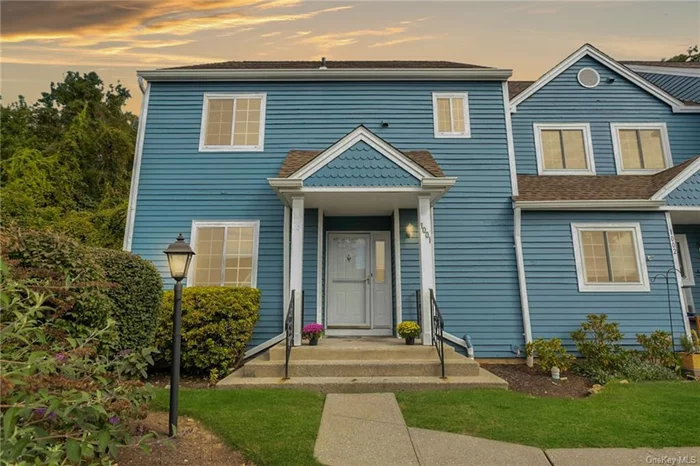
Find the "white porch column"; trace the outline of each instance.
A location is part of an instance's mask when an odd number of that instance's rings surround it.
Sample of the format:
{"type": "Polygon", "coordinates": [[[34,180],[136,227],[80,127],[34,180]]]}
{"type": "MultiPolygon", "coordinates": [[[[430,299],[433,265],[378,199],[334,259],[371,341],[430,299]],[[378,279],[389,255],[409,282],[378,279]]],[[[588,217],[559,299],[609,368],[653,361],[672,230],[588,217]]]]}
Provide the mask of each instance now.
{"type": "Polygon", "coordinates": [[[430,196],[421,196],[418,203],[419,243],[420,271],[422,328],[422,341],[423,345],[432,345],[431,324],[431,313],[430,290],[435,289],[433,227],[431,211],[430,196]]]}
{"type": "Polygon", "coordinates": [[[294,345],[297,346],[301,345],[302,314],[302,289],[303,261],[303,245],[304,223],[304,197],[294,197],[292,200],[291,253],[290,264],[290,290],[294,291],[295,295],[295,305],[294,303],[295,315],[294,345]]]}

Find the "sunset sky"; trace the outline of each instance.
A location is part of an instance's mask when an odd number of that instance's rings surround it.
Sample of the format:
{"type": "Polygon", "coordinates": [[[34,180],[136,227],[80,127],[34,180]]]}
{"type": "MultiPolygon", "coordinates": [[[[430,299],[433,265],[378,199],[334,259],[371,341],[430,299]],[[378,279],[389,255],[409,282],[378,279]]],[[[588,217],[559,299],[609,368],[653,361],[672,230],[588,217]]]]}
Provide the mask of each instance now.
{"type": "Polygon", "coordinates": [[[302,60],[326,58],[337,60],[408,59],[448,60],[514,69],[514,79],[534,79],[587,41],[619,60],[656,60],[685,51],[686,47],[700,43],[700,2],[626,2],[521,2],[349,1],[253,0],[5,1],[1,2],[1,90],[4,104],[14,101],[20,93],[33,103],[52,81],[60,81],[66,70],[97,71],[107,83],[119,80],[133,91],[129,109],[138,113],[141,97],[136,81],[136,70],[230,60],[302,60]]]}

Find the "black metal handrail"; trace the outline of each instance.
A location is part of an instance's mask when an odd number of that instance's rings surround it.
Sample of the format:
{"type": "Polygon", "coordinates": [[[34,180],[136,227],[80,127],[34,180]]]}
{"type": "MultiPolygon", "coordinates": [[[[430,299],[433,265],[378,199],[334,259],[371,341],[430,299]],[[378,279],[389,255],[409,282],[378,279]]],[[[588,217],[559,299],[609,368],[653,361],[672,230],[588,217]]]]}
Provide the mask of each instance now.
{"type": "Polygon", "coordinates": [[[417,317],[416,321],[418,325],[422,327],[421,302],[422,299],[421,294],[421,290],[419,289],[420,290],[416,290],[416,313],[417,317]]]}
{"type": "Polygon", "coordinates": [[[445,371],[444,337],[444,321],[435,298],[434,290],[430,289],[431,321],[431,327],[432,343],[435,347],[441,364],[441,377],[442,379],[446,378],[445,371]]]}
{"type": "Polygon", "coordinates": [[[292,349],[294,345],[295,309],[295,290],[291,290],[291,295],[284,326],[286,335],[285,373],[284,378],[285,380],[289,379],[289,363],[292,349]]]}

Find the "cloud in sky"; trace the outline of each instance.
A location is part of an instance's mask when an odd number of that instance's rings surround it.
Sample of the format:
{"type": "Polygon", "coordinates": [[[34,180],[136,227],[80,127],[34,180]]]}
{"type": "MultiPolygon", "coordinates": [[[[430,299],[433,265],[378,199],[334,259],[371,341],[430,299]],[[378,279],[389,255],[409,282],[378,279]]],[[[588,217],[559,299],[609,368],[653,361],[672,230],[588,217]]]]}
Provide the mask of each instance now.
{"type": "Polygon", "coordinates": [[[360,39],[365,37],[390,36],[400,34],[406,31],[406,27],[388,27],[381,29],[364,29],[341,32],[316,35],[311,36],[306,34],[296,43],[302,45],[312,45],[323,51],[327,51],[334,48],[341,47],[357,43],[360,39]]]}
{"type": "Polygon", "coordinates": [[[435,36],[431,36],[427,35],[425,36],[412,36],[386,41],[375,43],[369,46],[369,48],[386,47],[407,43],[411,42],[431,40],[438,38],[435,36]]]}

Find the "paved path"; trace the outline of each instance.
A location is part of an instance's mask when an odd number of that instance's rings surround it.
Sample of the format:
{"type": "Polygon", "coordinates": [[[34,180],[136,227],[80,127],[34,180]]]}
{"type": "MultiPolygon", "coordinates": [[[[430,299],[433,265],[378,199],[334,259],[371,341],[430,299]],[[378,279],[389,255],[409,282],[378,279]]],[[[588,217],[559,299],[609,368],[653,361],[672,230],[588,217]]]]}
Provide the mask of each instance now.
{"type": "Polygon", "coordinates": [[[330,466],[362,466],[366,465],[383,466],[499,466],[504,464],[528,466],[581,466],[596,465],[635,466],[647,464],[670,464],[676,458],[676,464],[700,464],[700,448],[634,449],[556,449],[544,451],[538,448],[449,433],[407,427],[393,393],[372,394],[331,394],[327,395],[315,449],[315,455],[321,463],[330,466]]]}

